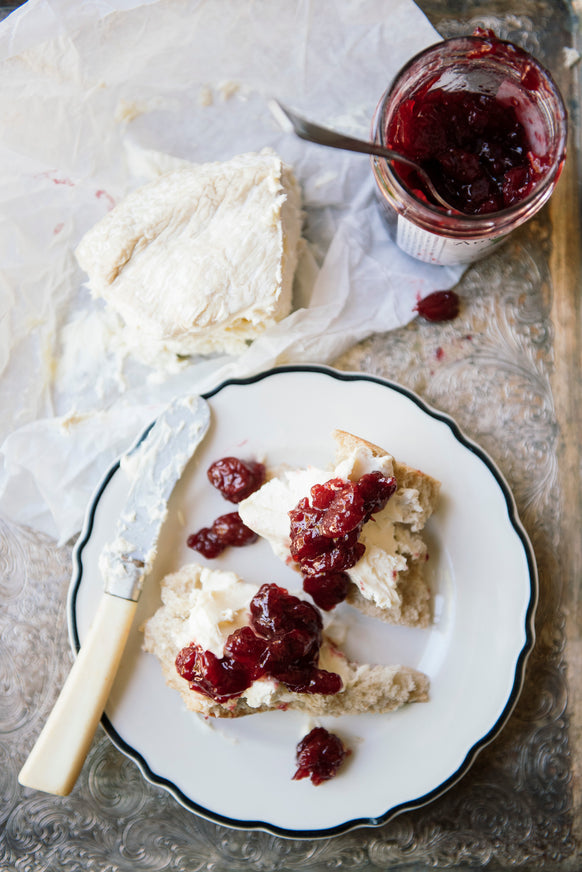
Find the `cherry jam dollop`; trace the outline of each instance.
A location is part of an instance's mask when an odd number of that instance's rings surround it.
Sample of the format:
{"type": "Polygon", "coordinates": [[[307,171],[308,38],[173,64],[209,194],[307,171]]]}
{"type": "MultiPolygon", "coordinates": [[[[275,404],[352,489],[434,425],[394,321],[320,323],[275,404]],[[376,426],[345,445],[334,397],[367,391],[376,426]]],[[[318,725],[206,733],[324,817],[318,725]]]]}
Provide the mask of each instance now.
{"type": "Polygon", "coordinates": [[[297,769],[292,780],[298,780],[309,777],[314,785],[318,785],[334,777],[351,751],[345,747],[341,739],[335,734],[322,727],[315,727],[297,745],[296,755],[297,769]]]}
{"type": "Polygon", "coordinates": [[[187,546],[210,559],[217,558],[228,546],[241,547],[251,544],[257,540],[258,535],[244,524],[238,512],[233,512],[217,517],[210,527],[205,527],[190,535],[187,539],[187,546]]]}
{"type": "Polygon", "coordinates": [[[179,674],[189,682],[190,688],[222,704],[241,695],[257,678],[268,677],[281,682],[290,690],[298,693],[335,694],[342,689],[342,680],[339,675],[317,667],[323,635],[321,615],[311,603],[301,600],[275,584],[263,584],[250,602],[250,625],[238,629],[228,636],[221,658],[193,642],[178,653],[175,664],[179,674]]]}
{"type": "MultiPolygon", "coordinates": [[[[261,487],[265,479],[265,465],[255,461],[245,461],[235,457],[229,456],[215,460],[207,470],[207,478],[228,502],[237,503],[261,487]]],[[[251,544],[257,540],[258,536],[244,524],[238,512],[234,511],[220,516],[208,527],[204,527],[187,537],[187,545],[208,559],[216,559],[228,546],[241,547],[251,544]]]]}
{"type": "Polygon", "coordinates": [[[207,471],[207,476],[211,484],[220,491],[224,498],[233,503],[239,503],[259,488],[263,484],[265,477],[265,465],[255,461],[245,461],[236,457],[228,456],[214,461],[207,471]]]}
{"type": "Polygon", "coordinates": [[[366,550],[359,538],[362,528],[372,515],[383,509],[397,487],[396,478],[384,476],[379,470],[364,475],[356,482],[337,478],[312,486],[310,494],[311,500],[305,496],[290,513],[290,549],[292,558],[297,562],[304,577],[304,589],[309,593],[320,608],[329,610],[343,600],[347,594],[350,581],[345,572],[360,560],[366,550]]]}

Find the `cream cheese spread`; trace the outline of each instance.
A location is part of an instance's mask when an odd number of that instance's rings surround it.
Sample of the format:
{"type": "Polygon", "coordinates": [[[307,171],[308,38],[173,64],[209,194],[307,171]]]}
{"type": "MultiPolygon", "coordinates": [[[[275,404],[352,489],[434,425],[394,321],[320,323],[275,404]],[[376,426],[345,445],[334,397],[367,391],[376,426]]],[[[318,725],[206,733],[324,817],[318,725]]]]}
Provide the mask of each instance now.
{"type": "Polygon", "coordinates": [[[205,650],[209,650],[219,658],[223,656],[224,644],[231,633],[248,623],[250,602],[257,591],[257,586],[241,581],[234,572],[199,567],[188,575],[193,583],[185,592],[182,605],[184,609],[183,619],[175,624],[172,636],[179,650],[194,641],[205,650]]]}
{"type": "Polygon", "coordinates": [[[290,313],[293,279],[296,267],[302,220],[300,191],[291,169],[270,148],[257,153],[247,153],[225,161],[186,166],[170,171],[131,193],[84,236],[76,251],[78,263],[88,273],[90,290],[96,298],[103,298],[122,320],[126,343],[137,357],[156,366],[167,357],[223,352],[238,353],[264,330],[290,313]]]}
{"type": "MultiPolygon", "coordinates": [[[[357,585],[363,596],[382,608],[388,608],[400,604],[401,598],[397,585],[399,574],[408,568],[408,557],[416,559],[426,553],[426,546],[421,537],[410,532],[422,510],[417,489],[399,487],[383,509],[364,525],[360,538],[366,548],[362,557],[348,572],[351,581],[357,585]]],[[[258,534],[268,540],[275,554],[283,560],[293,565],[290,553],[290,523],[288,514],[302,498],[307,497],[313,484],[321,484],[333,478],[356,480],[365,474],[377,470],[388,476],[393,475],[393,458],[389,455],[376,456],[364,445],[360,445],[339,461],[331,471],[310,467],[303,469],[282,468],[257,491],[239,504],[238,509],[244,523],[258,534]]]]}

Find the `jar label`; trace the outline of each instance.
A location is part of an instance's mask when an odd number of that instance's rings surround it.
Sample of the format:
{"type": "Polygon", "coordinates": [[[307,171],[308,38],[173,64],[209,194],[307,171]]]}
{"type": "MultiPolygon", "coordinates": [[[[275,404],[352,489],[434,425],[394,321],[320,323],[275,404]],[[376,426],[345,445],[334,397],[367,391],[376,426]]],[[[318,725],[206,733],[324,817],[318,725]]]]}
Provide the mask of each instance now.
{"type": "Polygon", "coordinates": [[[504,241],[506,234],[491,238],[479,239],[462,239],[438,235],[421,228],[401,215],[398,215],[396,239],[397,244],[406,254],[428,263],[439,265],[455,265],[469,263],[480,258],[504,241]]]}

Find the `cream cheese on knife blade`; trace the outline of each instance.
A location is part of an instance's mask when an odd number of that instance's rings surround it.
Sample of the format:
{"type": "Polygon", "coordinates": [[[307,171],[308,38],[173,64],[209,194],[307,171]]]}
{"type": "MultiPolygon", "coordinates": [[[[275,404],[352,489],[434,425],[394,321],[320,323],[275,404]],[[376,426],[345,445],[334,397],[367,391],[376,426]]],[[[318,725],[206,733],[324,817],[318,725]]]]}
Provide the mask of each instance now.
{"type": "Polygon", "coordinates": [[[125,508],[118,522],[114,540],[103,549],[99,559],[99,567],[104,579],[107,592],[127,599],[138,600],[144,576],[150,571],[157,553],[157,542],[160,529],[167,515],[169,497],[177,481],[209,427],[210,419],[209,406],[200,396],[189,396],[178,399],[168,407],[148,432],[120,461],[120,467],[128,476],[131,482],[130,491],[125,508]]]}

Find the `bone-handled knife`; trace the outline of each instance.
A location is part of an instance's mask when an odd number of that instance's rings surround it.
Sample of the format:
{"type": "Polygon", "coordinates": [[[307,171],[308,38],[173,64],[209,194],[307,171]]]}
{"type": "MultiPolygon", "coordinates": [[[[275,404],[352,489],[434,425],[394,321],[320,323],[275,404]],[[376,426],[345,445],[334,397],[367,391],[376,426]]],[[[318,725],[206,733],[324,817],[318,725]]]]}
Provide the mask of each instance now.
{"type": "Polygon", "coordinates": [[[58,795],[67,795],[74,785],[82,767],[107,701],[130,630],[145,577],[154,562],[160,530],[166,517],[168,500],[185,467],[207,432],[210,422],[210,412],[207,403],[198,396],[178,398],[164,410],[143,438],[119,462],[131,481],[128,497],[117,524],[115,538],[103,549],[99,561],[105,589],[89,631],[54,707],[19,776],[22,785],[58,795]]]}

